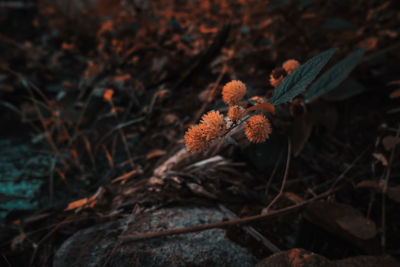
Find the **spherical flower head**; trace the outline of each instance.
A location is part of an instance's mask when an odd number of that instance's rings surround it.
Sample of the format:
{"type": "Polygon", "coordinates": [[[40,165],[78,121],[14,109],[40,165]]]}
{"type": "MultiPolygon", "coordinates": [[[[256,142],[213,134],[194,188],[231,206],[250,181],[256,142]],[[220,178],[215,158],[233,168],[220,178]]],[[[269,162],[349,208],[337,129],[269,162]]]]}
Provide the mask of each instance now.
{"type": "Polygon", "coordinates": [[[282,64],[283,69],[285,69],[285,71],[289,74],[294,73],[292,72],[300,66],[300,64],[297,60],[293,59],[290,59],[286,61],[282,64]]]}
{"type": "Polygon", "coordinates": [[[214,139],[218,137],[223,133],[224,129],[224,117],[219,111],[215,111],[213,110],[202,116],[202,119],[200,123],[200,127],[207,141],[214,139]]]}
{"type": "Polygon", "coordinates": [[[234,105],[236,106],[233,106],[229,107],[228,114],[227,114],[230,119],[234,122],[236,122],[238,121],[244,116],[245,112],[244,108],[243,108],[240,106],[234,105]]]}
{"type": "Polygon", "coordinates": [[[285,78],[287,75],[287,73],[285,69],[281,68],[277,68],[273,70],[270,75],[270,79],[269,80],[271,85],[275,88],[279,86],[285,78]]]}
{"type": "Polygon", "coordinates": [[[203,130],[201,129],[200,125],[195,125],[188,129],[184,137],[186,146],[189,151],[194,151],[201,152],[205,150],[208,146],[208,142],[203,134],[203,130]]]}
{"type": "Polygon", "coordinates": [[[236,105],[242,100],[246,93],[246,85],[242,82],[238,80],[235,80],[228,83],[223,87],[222,92],[222,97],[225,103],[229,105],[236,105]]]}
{"type": "Polygon", "coordinates": [[[260,143],[265,141],[268,139],[269,135],[271,132],[271,127],[270,123],[267,118],[262,115],[255,115],[250,118],[247,121],[245,125],[245,134],[249,141],[256,143],[260,143]]]}

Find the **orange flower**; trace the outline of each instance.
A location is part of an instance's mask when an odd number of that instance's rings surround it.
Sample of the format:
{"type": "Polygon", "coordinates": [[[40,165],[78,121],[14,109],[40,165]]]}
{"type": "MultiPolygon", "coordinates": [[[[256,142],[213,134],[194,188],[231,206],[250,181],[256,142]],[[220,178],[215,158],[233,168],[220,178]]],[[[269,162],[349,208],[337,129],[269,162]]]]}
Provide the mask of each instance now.
{"type": "Polygon", "coordinates": [[[241,107],[236,105],[234,106],[229,107],[228,113],[228,117],[233,121],[235,122],[240,120],[243,116],[245,114],[245,110],[241,107]]]}
{"type": "Polygon", "coordinates": [[[269,80],[271,85],[276,88],[277,87],[279,86],[287,75],[287,73],[285,69],[281,68],[275,68],[271,73],[270,78],[269,80]]]}
{"type": "Polygon", "coordinates": [[[235,80],[228,83],[223,87],[222,92],[222,96],[224,101],[229,105],[237,105],[241,99],[245,96],[246,92],[246,87],[244,83],[238,80],[235,80]]]}
{"type": "Polygon", "coordinates": [[[255,115],[250,118],[247,121],[245,125],[245,134],[249,141],[256,143],[260,143],[263,142],[268,139],[269,135],[271,132],[271,127],[270,123],[267,118],[261,115],[255,115]]]}
{"type": "Polygon", "coordinates": [[[112,89],[106,89],[103,95],[103,99],[107,101],[111,101],[112,99],[113,93],[114,95],[114,90],[112,89]]]}
{"type": "Polygon", "coordinates": [[[193,151],[201,152],[205,150],[207,148],[208,144],[208,143],[204,135],[203,136],[203,131],[199,125],[194,125],[196,126],[193,126],[186,132],[184,137],[186,146],[188,150],[193,151]]]}
{"type": "Polygon", "coordinates": [[[224,116],[217,111],[213,110],[202,116],[202,120],[200,124],[200,127],[207,141],[215,138],[220,136],[223,132],[224,128],[224,116]]]}
{"type": "Polygon", "coordinates": [[[300,64],[297,60],[293,59],[290,59],[286,61],[282,64],[283,69],[285,69],[285,71],[289,74],[293,73],[294,70],[300,66],[300,64]]]}

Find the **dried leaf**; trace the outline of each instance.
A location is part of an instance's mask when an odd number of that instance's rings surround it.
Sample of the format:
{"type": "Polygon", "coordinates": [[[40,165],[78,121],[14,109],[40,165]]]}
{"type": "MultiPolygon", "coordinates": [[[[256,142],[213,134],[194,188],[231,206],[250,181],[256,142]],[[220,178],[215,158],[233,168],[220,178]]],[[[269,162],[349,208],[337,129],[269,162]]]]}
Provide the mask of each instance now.
{"type": "Polygon", "coordinates": [[[22,233],[20,234],[14,238],[13,239],[11,242],[11,248],[13,251],[19,246],[22,244],[26,237],[26,234],[24,233],[22,233]]]}
{"type": "Polygon", "coordinates": [[[285,192],[285,196],[293,202],[297,204],[301,203],[305,201],[304,198],[303,198],[296,194],[292,192],[285,192]]]}
{"type": "Polygon", "coordinates": [[[171,93],[170,90],[166,89],[162,89],[164,90],[159,91],[156,96],[158,99],[162,99],[167,95],[171,93]]]}
{"type": "Polygon", "coordinates": [[[373,180],[366,180],[359,182],[356,186],[356,188],[372,188],[378,190],[382,189],[381,188],[378,182],[379,181],[373,180]]]}
{"type": "Polygon", "coordinates": [[[84,207],[88,202],[88,198],[85,198],[69,203],[66,209],[64,210],[66,211],[73,210],[75,209],[84,207]]]}
{"type": "Polygon", "coordinates": [[[375,237],[377,233],[375,223],[372,221],[362,216],[356,214],[352,214],[352,215],[342,217],[337,219],[336,221],[340,227],[356,237],[360,239],[366,240],[375,237]]]}
{"type": "Polygon", "coordinates": [[[316,202],[310,205],[307,209],[305,215],[308,220],[331,232],[332,233],[340,235],[345,238],[355,242],[357,244],[359,239],[366,240],[371,239],[376,236],[377,232],[375,223],[372,221],[366,218],[358,211],[349,205],[338,203],[326,202],[320,201],[322,202],[316,202]]]}
{"type": "Polygon", "coordinates": [[[377,46],[378,42],[378,38],[376,37],[370,37],[364,40],[360,43],[360,47],[367,47],[367,51],[369,51],[374,50],[377,46]]]}
{"type": "Polygon", "coordinates": [[[112,97],[114,93],[114,90],[112,89],[107,89],[104,91],[103,98],[104,100],[109,102],[110,101],[112,100],[112,97]]]}
{"type": "Polygon", "coordinates": [[[275,112],[275,106],[269,103],[265,102],[265,103],[256,104],[253,106],[247,109],[247,112],[258,111],[263,111],[268,112],[274,114],[275,112]]]}
{"type": "Polygon", "coordinates": [[[125,173],[122,175],[112,180],[112,183],[119,182],[117,181],[121,181],[125,182],[128,179],[135,175],[139,174],[142,172],[138,169],[135,169],[129,172],[125,173]]]}
{"type": "Polygon", "coordinates": [[[389,188],[388,189],[387,194],[389,198],[390,198],[394,201],[398,203],[400,203],[400,185],[395,187],[389,188]]]}
{"type": "Polygon", "coordinates": [[[382,141],[382,143],[386,151],[390,151],[391,150],[398,144],[400,144],[400,137],[390,136],[385,136],[382,141]]]}
{"type": "Polygon", "coordinates": [[[372,155],[379,161],[381,162],[383,166],[387,166],[388,164],[388,162],[386,158],[383,154],[379,153],[373,153],[372,155]]]}
{"type": "Polygon", "coordinates": [[[393,98],[391,99],[395,98],[399,98],[400,96],[400,88],[395,90],[390,94],[390,98],[393,98]]]}

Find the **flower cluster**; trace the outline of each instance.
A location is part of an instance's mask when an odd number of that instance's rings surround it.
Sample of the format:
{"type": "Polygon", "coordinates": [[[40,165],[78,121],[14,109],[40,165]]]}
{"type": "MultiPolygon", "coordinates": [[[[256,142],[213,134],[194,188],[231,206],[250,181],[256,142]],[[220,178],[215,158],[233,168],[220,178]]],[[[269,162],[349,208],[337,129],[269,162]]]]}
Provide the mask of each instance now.
{"type": "Polygon", "coordinates": [[[294,72],[294,70],[300,66],[300,64],[297,60],[291,59],[286,61],[281,65],[283,66],[277,68],[272,71],[269,77],[269,81],[271,85],[275,88],[279,86],[283,81],[286,77],[288,75],[294,72]]]}
{"type": "MultiPolygon", "coordinates": [[[[184,138],[187,149],[191,151],[201,152],[207,149],[209,145],[212,141],[220,138],[227,134],[232,129],[244,122],[244,132],[249,141],[256,143],[260,143],[265,141],[268,139],[271,132],[271,126],[269,121],[264,115],[254,114],[249,114],[255,110],[261,111],[258,109],[245,109],[247,102],[241,103],[241,101],[246,94],[246,86],[242,81],[235,80],[226,84],[222,90],[222,98],[228,106],[227,116],[225,116],[218,111],[213,110],[202,116],[201,120],[199,124],[191,127],[186,133],[184,138]],[[247,112],[249,116],[245,118],[247,112]]],[[[259,105],[266,105],[263,98],[257,96],[250,98],[250,102],[256,106],[259,105]]]]}

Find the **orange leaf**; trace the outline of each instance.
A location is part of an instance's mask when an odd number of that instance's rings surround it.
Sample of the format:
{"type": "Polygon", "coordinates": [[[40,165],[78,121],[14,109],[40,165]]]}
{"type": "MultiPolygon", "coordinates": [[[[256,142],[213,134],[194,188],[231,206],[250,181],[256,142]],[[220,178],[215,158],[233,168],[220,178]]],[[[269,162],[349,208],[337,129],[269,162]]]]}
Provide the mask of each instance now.
{"type": "Polygon", "coordinates": [[[399,98],[400,96],[400,88],[398,89],[397,89],[390,94],[390,98],[399,98]]]}
{"type": "Polygon", "coordinates": [[[71,44],[64,42],[62,44],[62,49],[65,50],[73,50],[75,48],[74,44],[71,44]]]}
{"type": "Polygon", "coordinates": [[[400,139],[399,137],[391,136],[385,136],[382,141],[382,143],[386,151],[388,151],[392,149],[398,144],[400,144],[400,139]]]}
{"type": "Polygon", "coordinates": [[[106,89],[103,95],[104,100],[107,101],[111,101],[112,99],[113,93],[114,95],[114,90],[112,89],[106,89]]]}
{"type": "Polygon", "coordinates": [[[388,162],[385,156],[381,153],[373,153],[372,155],[379,161],[381,162],[383,166],[388,166],[388,162]]]}
{"type": "Polygon", "coordinates": [[[111,155],[105,145],[103,143],[102,147],[104,151],[110,166],[112,167],[110,168],[114,168],[114,164],[113,159],[111,155]]]}
{"type": "Polygon", "coordinates": [[[166,89],[164,89],[162,90],[157,93],[157,97],[158,99],[162,99],[168,94],[170,94],[170,91],[166,89]]]}
{"type": "Polygon", "coordinates": [[[85,198],[69,203],[68,207],[64,210],[66,211],[71,210],[83,207],[84,206],[88,203],[88,198],[85,198]]]}
{"type": "Polygon", "coordinates": [[[248,108],[247,111],[248,113],[252,111],[263,111],[268,112],[273,114],[275,113],[275,109],[274,105],[273,105],[269,103],[259,103],[261,104],[257,104],[252,107],[248,108]]]}
{"type": "Polygon", "coordinates": [[[132,77],[131,76],[128,72],[127,74],[114,76],[114,78],[113,78],[115,82],[124,82],[132,77]]]}
{"type": "Polygon", "coordinates": [[[111,181],[113,183],[120,181],[124,181],[137,174],[140,174],[141,172],[140,170],[136,169],[133,170],[129,172],[125,173],[122,175],[116,178],[111,181]]]}

